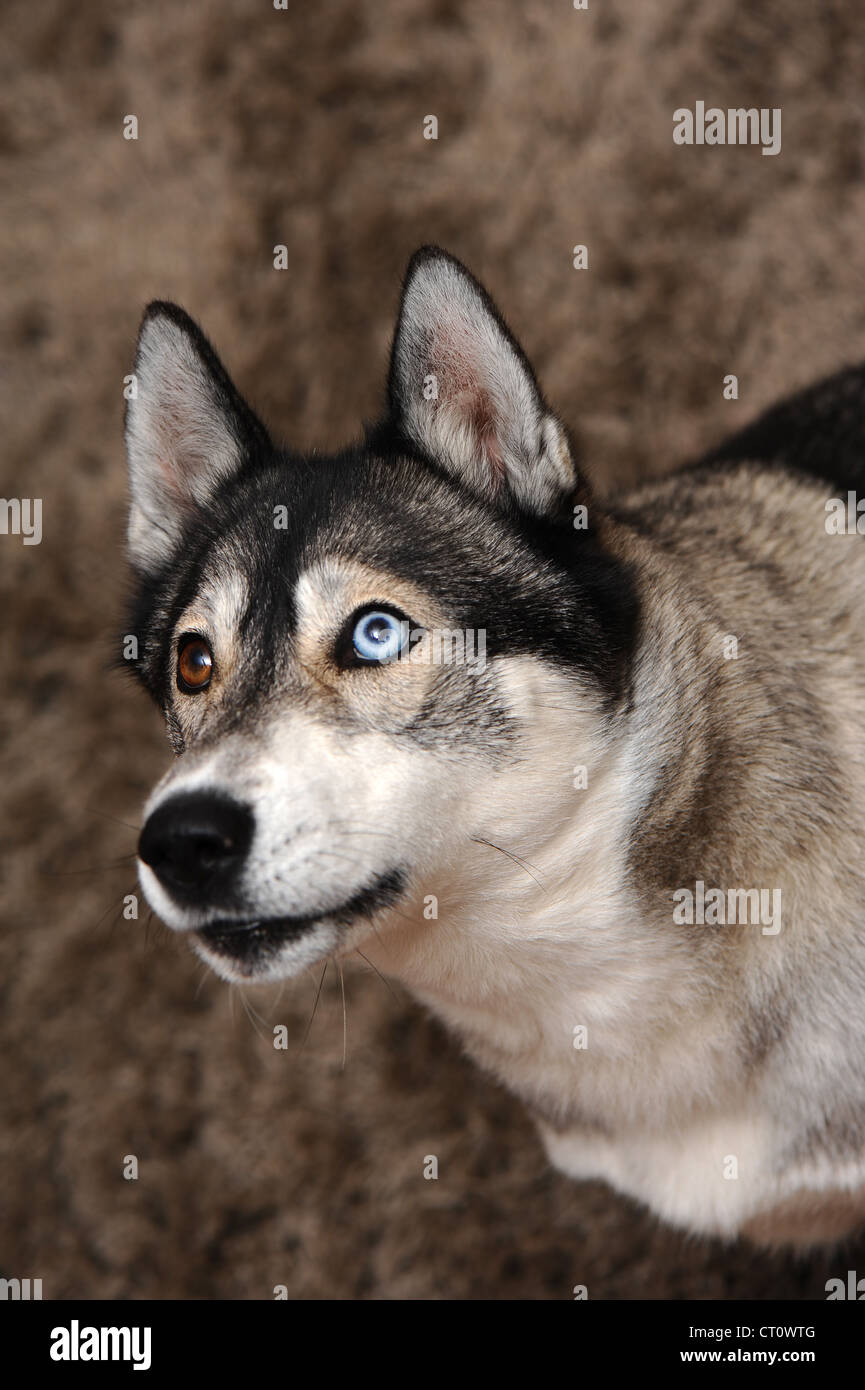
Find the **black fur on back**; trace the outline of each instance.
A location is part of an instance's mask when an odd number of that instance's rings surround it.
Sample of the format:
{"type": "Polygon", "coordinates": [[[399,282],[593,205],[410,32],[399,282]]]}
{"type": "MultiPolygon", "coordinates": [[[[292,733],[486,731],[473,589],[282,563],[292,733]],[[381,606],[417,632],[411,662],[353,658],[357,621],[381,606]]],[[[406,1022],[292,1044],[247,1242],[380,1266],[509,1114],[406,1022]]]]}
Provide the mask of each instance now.
{"type": "Polygon", "coordinates": [[[782,466],[825,480],[840,491],[865,492],[865,363],[840,371],[795,394],[763,413],[751,424],[727,439],[699,460],[695,466],[714,466],[746,461],[753,461],[782,466]]]}

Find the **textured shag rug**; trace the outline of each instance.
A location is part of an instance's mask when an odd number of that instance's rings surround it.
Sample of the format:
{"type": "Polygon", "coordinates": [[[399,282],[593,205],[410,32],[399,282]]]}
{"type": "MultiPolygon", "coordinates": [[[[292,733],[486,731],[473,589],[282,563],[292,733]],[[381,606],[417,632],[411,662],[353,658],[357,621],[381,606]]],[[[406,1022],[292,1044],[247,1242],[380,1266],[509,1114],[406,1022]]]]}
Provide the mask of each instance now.
{"type": "Polygon", "coordinates": [[[2,179],[2,495],[44,499],[42,545],[0,537],[2,661],[2,1121],[0,1274],[43,1278],[44,1297],[269,1298],[279,1283],[295,1298],[568,1299],[584,1283],[591,1298],[822,1297],[826,1278],[848,1268],[848,1256],[797,1261],[679,1237],[600,1185],[575,1185],[549,1171],[529,1120],[405,995],[358,969],[347,977],[347,1065],[338,981],[330,979],[302,1051],[316,983],[308,978],[245,1000],[207,975],[163,928],[122,918],[141,801],[169,757],[156,712],[109,664],[122,611],[124,503],[122,391],[142,307],[152,297],[175,298],[199,319],[265,420],[299,447],[344,443],[379,407],[401,273],[414,247],[433,240],[455,252],[485,281],[535,362],[547,395],[575,429],[586,468],[606,492],[705,449],[781,394],[865,353],[864,36],[853,4],[654,0],[512,5],[494,0],[343,0],[279,11],[266,2],[130,3],[6,0],[0,95],[2,179]],[[674,146],[673,111],[696,104],[782,108],[783,149],[674,146]],[[288,1025],[289,1050],[273,1050],[273,1023],[288,1025]],[[438,1155],[439,1180],[423,1180],[423,1157],[438,1155]],[[739,376],[739,400],[723,399],[725,374],[739,376]],[[124,1156],[138,1156],[139,1180],[123,1180],[124,1156]],[[574,245],[588,246],[588,270],[572,268],[574,245]],[[438,140],[422,139],[426,115],[438,116],[438,140]],[[288,270],[273,269],[274,245],[287,246],[288,270]],[[138,141],[122,138],[128,114],[138,116],[138,141]]]}

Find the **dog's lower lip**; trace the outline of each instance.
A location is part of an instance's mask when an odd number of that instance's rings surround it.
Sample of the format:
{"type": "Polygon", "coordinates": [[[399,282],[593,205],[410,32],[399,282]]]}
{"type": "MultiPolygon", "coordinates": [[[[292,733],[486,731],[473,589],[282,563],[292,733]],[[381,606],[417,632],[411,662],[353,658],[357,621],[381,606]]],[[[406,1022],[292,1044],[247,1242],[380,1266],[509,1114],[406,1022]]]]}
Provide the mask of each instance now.
{"type": "MultiPolygon", "coordinates": [[[[211,931],[218,932],[242,932],[253,929],[265,924],[265,919],[252,919],[248,921],[216,921],[201,929],[201,934],[206,934],[211,931]]],[[[273,919],[277,922],[285,919],[273,919]]]]}
{"type": "Polygon", "coordinates": [[[213,922],[199,929],[196,934],[210,945],[214,946],[229,942],[234,938],[237,945],[265,940],[272,941],[287,940],[303,931],[313,924],[316,918],[310,917],[293,918],[292,917],[266,919],[262,918],[239,922],[230,920],[213,922]]]}
{"type": "Polygon", "coordinates": [[[320,922],[330,920],[338,926],[347,927],[358,917],[370,916],[378,909],[394,902],[401,892],[404,884],[403,872],[397,869],[381,875],[338,908],[307,916],[217,920],[197,929],[196,934],[200,941],[214,952],[240,960],[270,955],[278,948],[302,935],[320,922]]]}

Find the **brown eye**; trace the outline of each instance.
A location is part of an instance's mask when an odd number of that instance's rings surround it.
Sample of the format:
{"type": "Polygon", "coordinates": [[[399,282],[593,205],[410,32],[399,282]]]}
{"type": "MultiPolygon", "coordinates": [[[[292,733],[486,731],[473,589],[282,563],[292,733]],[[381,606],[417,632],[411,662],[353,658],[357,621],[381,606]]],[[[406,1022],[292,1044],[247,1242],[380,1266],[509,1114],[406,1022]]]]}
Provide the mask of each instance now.
{"type": "Polygon", "coordinates": [[[213,668],[213,657],[208,643],[201,637],[196,634],[184,634],[178,642],[177,680],[178,688],[185,693],[197,693],[207,687],[210,682],[213,668]]]}

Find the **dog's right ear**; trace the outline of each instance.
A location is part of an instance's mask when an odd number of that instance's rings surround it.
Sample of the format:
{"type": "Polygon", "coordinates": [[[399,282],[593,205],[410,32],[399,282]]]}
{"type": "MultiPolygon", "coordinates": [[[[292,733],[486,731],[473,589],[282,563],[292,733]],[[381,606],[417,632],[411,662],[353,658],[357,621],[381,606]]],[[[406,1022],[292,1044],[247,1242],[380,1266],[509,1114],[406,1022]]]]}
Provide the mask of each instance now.
{"type": "Polygon", "coordinates": [[[130,482],[131,503],[128,530],[128,550],[132,566],[145,573],[155,572],[170,561],[189,522],[205,507],[219,486],[236,474],[246,460],[269,445],[267,433],[234,386],[204,334],[184,311],[172,304],[158,301],[149,304],[140,327],[132,388],[127,405],[125,433],[130,482]]]}
{"type": "Polygon", "coordinates": [[[546,404],[528,360],[483,287],[456,258],[431,245],[415,252],[407,271],[392,352],[388,387],[390,419],[404,440],[476,494],[496,505],[511,503],[536,516],[559,519],[569,514],[574,499],[585,493],[585,481],[577,472],[566,429],[546,404]]]}

